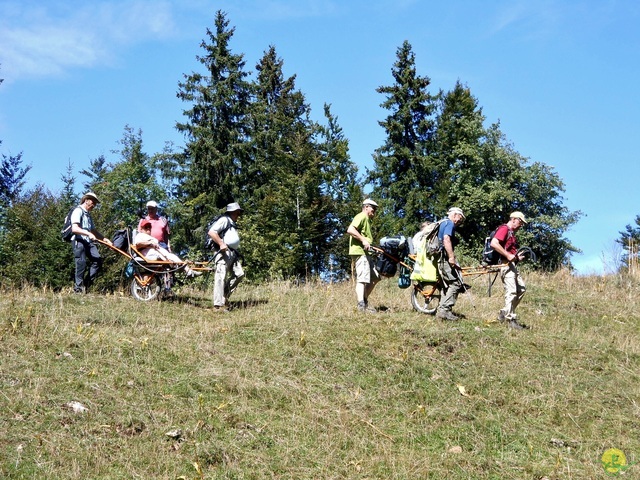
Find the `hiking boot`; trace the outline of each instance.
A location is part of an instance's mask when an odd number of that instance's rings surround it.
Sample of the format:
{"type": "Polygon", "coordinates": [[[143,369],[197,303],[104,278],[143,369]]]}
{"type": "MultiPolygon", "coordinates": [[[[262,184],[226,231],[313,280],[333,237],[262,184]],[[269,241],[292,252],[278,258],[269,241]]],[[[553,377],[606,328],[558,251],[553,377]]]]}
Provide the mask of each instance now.
{"type": "Polygon", "coordinates": [[[519,323],[515,320],[510,320],[508,326],[509,328],[517,330],[525,330],[529,329],[529,327],[520,323],[519,323]]]}
{"type": "Polygon", "coordinates": [[[445,321],[455,321],[459,320],[459,317],[449,310],[438,310],[436,314],[436,317],[445,321]]]}
{"type": "Polygon", "coordinates": [[[503,310],[500,310],[497,317],[499,322],[504,323],[507,321],[506,315],[505,314],[503,310]]]}

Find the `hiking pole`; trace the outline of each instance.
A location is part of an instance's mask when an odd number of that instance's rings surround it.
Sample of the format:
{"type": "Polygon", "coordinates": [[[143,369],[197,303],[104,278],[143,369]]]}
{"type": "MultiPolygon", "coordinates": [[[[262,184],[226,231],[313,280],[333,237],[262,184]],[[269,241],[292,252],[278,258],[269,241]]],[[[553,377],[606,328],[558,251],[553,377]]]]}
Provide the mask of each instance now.
{"type": "MultiPolygon", "coordinates": [[[[458,266],[456,264],[456,267],[452,269],[455,273],[456,278],[457,278],[461,285],[463,290],[463,293],[469,293],[469,289],[467,285],[464,283],[462,275],[458,266]]],[[[471,299],[471,303],[473,308],[475,309],[476,307],[475,303],[473,299],[473,294],[470,295],[471,299]]]]}
{"type": "Polygon", "coordinates": [[[492,281],[489,276],[489,284],[487,292],[488,297],[491,297],[491,293],[492,287],[496,280],[498,275],[501,272],[497,271],[494,276],[492,281]]]}

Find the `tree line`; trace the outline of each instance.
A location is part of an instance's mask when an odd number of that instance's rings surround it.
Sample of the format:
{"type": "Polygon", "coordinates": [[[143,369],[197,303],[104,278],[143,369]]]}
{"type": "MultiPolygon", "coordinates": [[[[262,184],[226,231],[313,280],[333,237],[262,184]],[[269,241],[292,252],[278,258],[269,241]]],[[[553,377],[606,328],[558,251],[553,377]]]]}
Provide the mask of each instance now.
{"type": "MultiPolygon", "coordinates": [[[[93,215],[99,230],[110,237],[115,230],[136,225],[149,198],[158,201],[171,222],[173,250],[185,258],[202,259],[206,227],[228,202],[239,201],[245,212],[239,223],[247,277],[255,281],[315,277],[343,279],[351,272],[346,229],[365,197],[365,189],[380,205],[374,225],[377,238],[387,235],[413,236],[423,221],[441,219],[450,206],[461,206],[468,218],[460,230],[461,243],[457,248],[466,263],[478,261],[485,236],[517,209],[533,221],[519,236],[521,244],[532,247],[540,260],[532,267],[551,271],[570,264],[570,255],[577,250],[563,235],[582,215],[568,210],[563,203],[564,183],[550,166],[528,161],[507,141],[498,123],[487,126],[479,102],[461,81],[449,91],[430,92],[430,78],[418,74],[412,47],[407,40],[398,48],[389,85],[378,87],[387,116],[378,122],[386,134],[386,142],[373,152],[374,167],[361,174],[349,154],[349,143],[328,103],[323,106],[324,121],[313,121],[305,95],[296,86],[296,76],[286,77],[275,46],[268,46],[252,72],[247,70],[243,54],[234,53],[230,45],[235,31],[223,11],[218,11],[200,46],[199,70],[184,75],[176,94],[184,102],[183,119],[174,126],[184,135],[184,147],[167,144],[163,152],[145,153],[142,132],[126,125],[112,160],[99,156],[81,173],[85,180],[79,186],[71,164],[61,175],[63,191],[53,194],[41,183],[30,189],[23,188],[30,167],[22,167],[22,156],[3,156],[0,181],[0,272],[6,286],[25,282],[57,288],[70,285],[73,268],[72,250],[59,237],[63,217],[85,191],[93,190],[103,201],[93,215]]],[[[124,258],[108,251],[100,286],[111,289],[120,281],[124,258]]]]}

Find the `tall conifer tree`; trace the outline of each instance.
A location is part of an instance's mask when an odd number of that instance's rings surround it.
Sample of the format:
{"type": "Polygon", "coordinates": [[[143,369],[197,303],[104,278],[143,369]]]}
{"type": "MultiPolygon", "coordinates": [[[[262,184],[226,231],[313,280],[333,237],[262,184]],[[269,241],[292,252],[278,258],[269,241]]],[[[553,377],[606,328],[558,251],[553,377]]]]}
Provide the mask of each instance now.
{"type": "Polygon", "coordinates": [[[385,95],[385,101],[380,105],[391,112],[384,121],[379,122],[386,132],[386,143],[374,152],[374,169],[369,172],[368,179],[374,186],[372,196],[382,202],[380,225],[385,234],[415,230],[424,219],[432,217],[431,198],[435,185],[436,166],[430,157],[431,143],[435,125],[436,98],[427,91],[431,80],[427,77],[419,76],[416,71],[415,56],[409,42],[405,41],[397,51],[397,59],[392,68],[394,82],[391,86],[380,86],[376,91],[385,95]]]}
{"type": "Polygon", "coordinates": [[[218,11],[215,18],[215,31],[207,30],[207,39],[200,44],[205,53],[197,58],[204,68],[204,73],[196,72],[185,76],[185,80],[179,84],[178,98],[191,105],[183,112],[186,118],[185,122],[178,122],[176,128],[186,136],[186,147],[183,154],[174,157],[175,165],[170,169],[164,168],[165,172],[171,170],[179,186],[176,191],[177,202],[182,208],[182,212],[176,212],[182,219],[182,228],[186,234],[199,225],[204,226],[224,205],[235,200],[239,192],[238,174],[241,169],[244,142],[246,136],[245,121],[250,98],[250,86],[246,79],[245,64],[242,54],[233,54],[230,48],[230,42],[235,30],[231,28],[224,12],[218,11]]]}

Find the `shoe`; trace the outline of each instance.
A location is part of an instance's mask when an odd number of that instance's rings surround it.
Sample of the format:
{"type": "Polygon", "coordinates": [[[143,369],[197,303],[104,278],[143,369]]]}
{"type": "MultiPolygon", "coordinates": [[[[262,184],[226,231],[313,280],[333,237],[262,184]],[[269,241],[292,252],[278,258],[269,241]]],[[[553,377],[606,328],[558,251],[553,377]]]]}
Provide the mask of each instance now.
{"type": "Polygon", "coordinates": [[[365,302],[361,301],[362,302],[358,302],[357,306],[357,310],[361,312],[365,312],[367,308],[365,302]]]}
{"type": "Polygon", "coordinates": [[[527,326],[519,323],[515,320],[510,320],[508,326],[510,328],[517,330],[527,330],[530,328],[527,326]]]}
{"type": "Polygon", "coordinates": [[[507,321],[506,315],[505,314],[503,310],[500,310],[497,317],[499,322],[504,323],[507,321]]]}
{"type": "Polygon", "coordinates": [[[459,320],[459,317],[449,310],[438,310],[436,314],[436,317],[445,321],[455,321],[459,320]]]}
{"type": "Polygon", "coordinates": [[[214,306],[214,311],[221,313],[228,313],[229,311],[229,309],[225,306],[214,306]]]}

